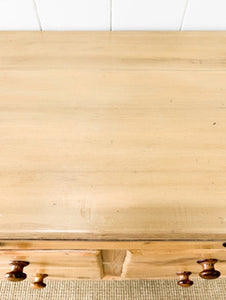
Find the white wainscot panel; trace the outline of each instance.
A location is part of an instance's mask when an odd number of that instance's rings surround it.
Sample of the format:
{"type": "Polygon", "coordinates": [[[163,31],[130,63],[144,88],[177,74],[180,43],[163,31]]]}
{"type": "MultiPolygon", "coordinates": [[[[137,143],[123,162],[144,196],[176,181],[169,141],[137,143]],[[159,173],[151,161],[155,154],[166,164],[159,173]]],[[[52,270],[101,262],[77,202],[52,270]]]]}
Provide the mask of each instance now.
{"type": "Polygon", "coordinates": [[[179,30],[180,28],[184,13],[186,4],[186,0],[112,0],[113,2],[112,18],[113,24],[113,30],[179,30]]]}
{"type": "Polygon", "coordinates": [[[34,2],[31,0],[0,0],[0,30],[40,30],[38,20],[35,9],[34,2]]]}
{"type": "Polygon", "coordinates": [[[110,0],[36,0],[38,10],[43,30],[110,30],[110,0]]]}
{"type": "Polygon", "coordinates": [[[185,30],[226,30],[226,0],[189,0],[186,12],[182,29],[185,30]]]}

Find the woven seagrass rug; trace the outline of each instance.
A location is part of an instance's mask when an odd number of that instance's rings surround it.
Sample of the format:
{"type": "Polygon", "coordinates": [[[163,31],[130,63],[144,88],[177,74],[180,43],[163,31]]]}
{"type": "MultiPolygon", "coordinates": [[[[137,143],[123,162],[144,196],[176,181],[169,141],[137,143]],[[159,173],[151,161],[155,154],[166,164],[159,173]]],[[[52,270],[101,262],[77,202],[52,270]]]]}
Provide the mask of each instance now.
{"type": "Polygon", "coordinates": [[[32,290],[28,281],[17,283],[13,283],[4,281],[0,282],[0,299],[3,300],[56,300],[60,299],[65,300],[69,300],[73,299],[78,300],[130,300],[134,299],[137,300],[179,300],[197,300],[211,300],[226,299],[226,280],[224,279],[211,280],[195,279],[193,287],[187,288],[178,287],[175,280],[158,280],[154,281],[143,280],[121,281],[46,281],[47,287],[42,290],[32,290]]]}

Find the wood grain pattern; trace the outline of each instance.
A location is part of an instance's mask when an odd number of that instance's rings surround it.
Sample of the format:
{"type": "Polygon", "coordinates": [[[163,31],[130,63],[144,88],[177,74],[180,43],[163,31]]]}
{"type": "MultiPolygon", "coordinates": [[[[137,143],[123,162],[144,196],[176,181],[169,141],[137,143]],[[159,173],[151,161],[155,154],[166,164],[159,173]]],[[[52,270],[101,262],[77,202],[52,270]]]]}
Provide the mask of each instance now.
{"type": "Polygon", "coordinates": [[[31,33],[0,33],[0,192],[0,238],[33,239],[140,239],[223,239],[226,235],[225,181],[226,165],[226,86],[226,33],[31,33]]]}
{"type": "Polygon", "coordinates": [[[176,71],[187,70],[225,70],[226,66],[225,50],[226,36],[226,32],[149,32],[146,31],[142,32],[33,32],[1,32],[0,37],[0,44],[1,70],[41,70],[74,70],[93,71],[95,74],[104,70],[109,72],[130,70],[135,72],[153,70],[172,70],[176,71]]]}
{"type": "Polygon", "coordinates": [[[105,276],[105,280],[106,279],[108,275],[110,278],[115,277],[121,276],[123,266],[127,252],[126,250],[121,250],[115,249],[117,250],[102,250],[102,254],[103,268],[105,276]]]}
{"type": "Polygon", "coordinates": [[[25,260],[31,263],[23,270],[27,274],[29,281],[33,278],[35,274],[39,273],[48,274],[48,280],[55,279],[62,280],[85,279],[101,279],[103,276],[102,260],[100,251],[93,251],[89,250],[85,251],[67,250],[57,251],[53,250],[45,251],[38,250],[34,251],[26,251],[23,250],[19,251],[1,251],[0,262],[0,279],[4,278],[4,274],[10,271],[10,266],[8,265],[8,261],[15,260],[25,260]]]}
{"type": "Polygon", "coordinates": [[[24,240],[17,243],[18,249],[13,249],[8,243],[8,250],[1,247],[0,254],[0,280],[5,273],[9,271],[8,260],[28,260],[31,264],[24,269],[31,281],[32,274],[41,273],[48,273],[48,279],[58,279],[66,280],[88,278],[102,278],[105,280],[117,279],[146,278],[173,278],[178,279],[177,272],[192,271],[192,277],[197,277],[202,268],[196,261],[200,260],[214,258],[218,259],[215,269],[221,271],[221,276],[226,277],[226,250],[221,241],[148,241],[144,242],[90,241],[67,241],[40,241],[38,249],[38,241],[33,241],[29,249],[24,240]],[[81,249],[80,251],[74,249],[81,249]]]}
{"type": "Polygon", "coordinates": [[[200,242],[201,243],[187,242],[159,242],[155,244],[148,250],[128,250],[123,267],[122,278],[151,278],[155,279],[160,278],[177,278],[176,272],[181,272],[188,271],[192,272],[192,277],[197,277],[202,270],[202,267],[196,262],[200,260],[213,258],[219,260],[214,267],[221,272],[221,276],[226,277],[226,250],[221,245],[216,243],[208,244],[200,242]]]}
{"type": "Polygon", "coordinates": [[[109,241],[91,240],[87,241],[73,240],[10,240],[0,240],[0,251],[17,250],[24,250],[28,251],[33,250],[87,250],[85,249],[94,250],[126,250],[130,249],[137,250],[153,250],[157,252],[159,249],[171,247],[173,242],[174,247],[180,249],[213,249],[226,250],[225,246],[223,246],[225,240],[205,241],[188,241],[184,240],[178,241],[168,241],[164,240],[152,241],[121,241],[113,240],[109,241]]]}

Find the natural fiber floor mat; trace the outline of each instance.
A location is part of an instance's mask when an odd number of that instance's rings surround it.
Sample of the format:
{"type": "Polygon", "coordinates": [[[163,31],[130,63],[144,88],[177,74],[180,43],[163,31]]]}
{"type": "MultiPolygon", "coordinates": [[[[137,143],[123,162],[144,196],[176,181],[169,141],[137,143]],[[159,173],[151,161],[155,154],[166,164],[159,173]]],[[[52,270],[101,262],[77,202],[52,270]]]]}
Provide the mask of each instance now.
{"type": "Polygon", "coordinates": [[[211,300],[226,299],[226,279],[220,279],[209,281],[195,278],[193,287],[187,288],[178,287],[175,280],[155,280],[151,281],[145,280],[119,281],[47,281],[47,287],[42,290],[32,290],[28,281],[26,281],[19,283],[14,283],[3,281],[0,284],[0,299],[3,300],[60,300],[72,300],[130,300],[134,299],[139,300],[179,300],[197,300],[206,299],[211,300]]]}

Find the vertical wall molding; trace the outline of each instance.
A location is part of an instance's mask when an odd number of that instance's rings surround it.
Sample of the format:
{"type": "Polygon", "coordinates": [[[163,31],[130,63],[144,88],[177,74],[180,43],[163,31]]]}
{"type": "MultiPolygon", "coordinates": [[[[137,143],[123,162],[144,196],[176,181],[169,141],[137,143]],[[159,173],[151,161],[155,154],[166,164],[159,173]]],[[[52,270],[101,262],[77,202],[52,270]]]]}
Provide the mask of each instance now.
{"type": "Polygon", "coordinates": [[[184,12],[182,18],[181,24],[179,30],[180,31],[184,30],[183,29],[184,22],[187,10],[189,2],[189,0],[187,0],[185,4],[185,7],[184,12]]]}
{"type": "Polygon", "coordinates": [[[40,31],[44,30],[42,28],[41,20],[39,15],[38,8],[36,1],[37,0],[33,0],[33,2],[36,14],[40,29],[40,31]]]}
{"type": "Polygon", "coordinates": [[[112,12],[113,8],[113,0],[109,0],[110,2],[110,31],[112,31],[112,16],[113,10],[112,12]]]}

